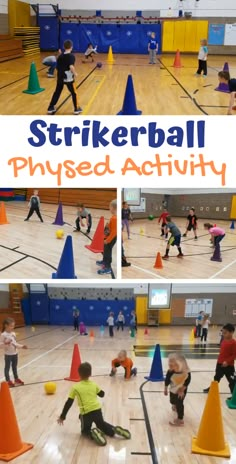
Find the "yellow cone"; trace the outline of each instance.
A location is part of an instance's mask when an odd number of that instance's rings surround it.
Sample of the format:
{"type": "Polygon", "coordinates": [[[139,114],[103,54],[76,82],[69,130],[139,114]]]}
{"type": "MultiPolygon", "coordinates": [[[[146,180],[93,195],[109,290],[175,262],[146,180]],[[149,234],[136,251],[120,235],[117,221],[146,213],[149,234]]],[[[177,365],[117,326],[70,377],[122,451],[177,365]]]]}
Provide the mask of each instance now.
{"type": "Polygon", "coordinates": [[[115,60],[114,59],[113,55],[112,46],[109,46],[108,55],[107,60],[108,64],[113,64],[115,60]]]}
{"type": "Polygon", "coordinates": [[[192,438],[192,453],[229,458],[230,456],[230,450],[228,445],[225,441],[224,434],[219,390],[218,382],[213,381],[210,388],[204,410],[202,416],[198,432],[197,437],[192,438]]]}
{"type": "Polygon", "coordinates": [[[144,231],[143,228],[140,228],[140,235],[144,235],[144,231]]]}
{"type": "Polygon", "coordinates": [[[192,329],[190,335],[190,343],[194,343],[195,339],[194,333],[194,329],[192,329]]]}

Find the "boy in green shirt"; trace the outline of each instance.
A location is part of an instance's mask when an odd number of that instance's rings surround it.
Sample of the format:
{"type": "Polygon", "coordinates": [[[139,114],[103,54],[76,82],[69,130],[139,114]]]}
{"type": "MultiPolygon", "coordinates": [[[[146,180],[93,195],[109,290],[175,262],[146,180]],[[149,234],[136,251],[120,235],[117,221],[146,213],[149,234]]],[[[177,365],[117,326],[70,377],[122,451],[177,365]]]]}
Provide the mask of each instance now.
{"type": "Polygon", "coordinates": [[[75,398],[77,398],[78,404],[80,411],[81,433],[93,439],[98,445],[103,446],[107,443],[105,435],[112,437],[118,435],[129,440],[132,437],[129,431],[119,426],[114,426],[104,421],[101,408],[101,405],[96,396],[104,397],[105,393],[97,384],[89,379],[92,373],[92,366],[86,362],[81,364],[78,370],[81,380],[81,381],[75,384],[70,391],[69,396],[65,404],[62,412],[57,422],[62,426],[67,414],[73,403],[75,398]],[[96,425],[96,428],[92,428],[93,421],[96,425]]]}

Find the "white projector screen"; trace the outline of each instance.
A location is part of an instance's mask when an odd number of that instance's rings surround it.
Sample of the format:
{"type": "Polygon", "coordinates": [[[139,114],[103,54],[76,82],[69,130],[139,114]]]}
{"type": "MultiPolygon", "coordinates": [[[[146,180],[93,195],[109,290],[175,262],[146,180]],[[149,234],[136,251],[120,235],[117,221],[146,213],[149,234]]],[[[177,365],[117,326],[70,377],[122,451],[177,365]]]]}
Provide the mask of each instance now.
{"type": "Polygon", "coordinates": [[[149,305],[148,305],[150,309],[165,309],[170,308],[171,290],[171,284],[161,284],[157,283],[155,284],[149,284],[148,301],[149,305]]]}
{"type": "Polygon", "coordinates": [[[137,188],[124,188],[123,194],[124,198],[124,202],[125,201],[131,206],[139,206],[141,202],[141,189],[137,188]]]}

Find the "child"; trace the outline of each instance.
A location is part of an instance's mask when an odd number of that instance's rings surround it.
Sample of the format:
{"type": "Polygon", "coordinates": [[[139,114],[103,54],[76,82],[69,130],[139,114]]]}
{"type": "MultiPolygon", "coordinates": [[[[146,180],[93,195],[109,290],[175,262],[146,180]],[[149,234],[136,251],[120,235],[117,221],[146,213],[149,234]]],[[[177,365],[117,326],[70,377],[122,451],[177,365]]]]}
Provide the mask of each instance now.
{"type": "Polygon", "coordinates": [[[121,350],[118,354],[117,358],[113,359],[112,362],[112,369],[110,373],[111,377],[115,375],[117,371],[117,368],[121,366],[124,367],[125,373],[124,378],[127,380],[131,378],[131,376],[136,376],[137,374],[137,368],[133,368],[133,363],[131,359],[127,357],[127,353],[125,350],[121,350]]]}
{"type": "MultiPolygon", "coordinates": [[[[235,383],[235,377],[234,361],[236,358],[236,341],[233,337],[234,332],[236,327],[230,323],[226,323],[223,327],[222,331],[223,339],[220,345],[220,352],[217,361],[215,373],[214,380],[218,382],[225,376],[228,379],[229,387],[232,394],[234,389],[235,383]]],[[[208,393],[210,388],[210,387],[203,390],[204,393],[208,393]]]]}
{"type": "Polygon", "coordinates": [[[74,330],[77,331],[79,330],[79,314],[80,314],[78,310],[77,309],[73,311],[73,318],[74,326],[74,330]]]}
{"type": "Polygon", "coordinates": [[[202,323],[204,316],[204,312],[202,311],[200,311],[196,319],[196,338],[200,338],[201,337],[202,323]]]}
{"type": "Polygon", "coordinates": [[[120,311],[117,318],[116,323],[117,321],[117,331],[119,331],[120,326],[123,332],[124,329],[125,321],[125,318],[122,312],[123,311],[120,311]]]}
{"type": "Polygon", "coordinates": [[[201,75],[202,70],[203,72],[203,77],[207,77],[207,58],[208,52],[207,41],[206,39],[202,39],[200,42],[200,48],[198,56],[198,69],[196,73],[196,75],[201,75]]]}
{"type": "Polygon", "coordinates": [[[79,105],[75,85],[74,80],[77,75],[74,64],[75,64],[75,57],[72,53],[73,46],[73,42],[67,39],[64,43],[64,53],[60,54],[57,60],[57,83],[56,88],[48,108],[48,114],[53,114],[57,112],[55,106],[59,99],[63,89],[65,84],[71,94],[74,107],[74,114],[76,115],[81,113],[82,109],[79,105]]]}
{"type": "Polygon", "coordinates": [[[19,379],[17,370],[18,360],[18,355],[17,348],[27,349],[27,346],[16,342],[16,335],[14,331],[15,323],[14,319],[8,318],[3,321],[2,332],[0,338],[0,343],[4,345],[5,357],[5,366],[4,373],[6,381],[10,387],[14,387],[18,385],[24,385],[23,381],[19,379]],[[13,374],[15,383],[10,380],[10,367],[12,367],[13,374]]]}
{"type": "Polygon", "coordinates": [[[164,237],[165,235],[166,240],[168,237],[168,231],[166,229],[167,224],[166,219],[166,218],[170,216],[169,213],[166,208],[163,208],[163,211],[158,220],[159,225],[161,221],[161,237],[164,237]]]}
{"type": "Polygon", "coordinates": [[[219,246],[219,244],[223,239],[225,236],[225,230],[219,227],[213,225],[209,223],[204,223],[204,229],[209,231],[209,232],[211,235],[211,242],[213,243],[213,247],[215,247],[219,246]]]}
{"type": "Polygon", "coordinates": [[[117,200],[113,200],[110,204],[110,211],[112,215],[108,225],[109,233],[107,236],[105,233],[104,240],[104,247],[103,260],[99,261],[96,262],[97,265],[102,266],[102,269],[101,269],[96,272],[100,275],[107,274],[111,274],[112,272],[111,266],[112,260],[112,250],[116,242],[117,238],[117,200]]]}
{"type": "MultiPolygon", "coordinates": [[[[91,58],[91,62],[94,62],[93,55],[97,54],[98,53],[97,50],[97,46],[93,47],[94,46],[90,43],[89,43],[84,55],[86,60],[89,60],[87,59],[91,58]]],[[[84,63],[87,61],[81,61],[84,63]]]]}
{"type": "Polygon", "coordinates": [[[111,312],[110,311],[109,316],[107,320],[107,323],[109,327],[109,336],[112,337],[114,336],[114,314],[115,313],[111,312]]]}
{"type": "Polygon", "coordinates": [[[167,224],[166,227],[166,234],[169,229],[171,233],[171,235],[168,241],[165,255],[163,257],[164,260],[168,260],[169,258],[169,252],[170,246],[176,246],[178,249],[179,253],[177,256],[178,258],[182,258],[184,256],[180,245],[181,241],[181,233],[176,224],[172,222],[170,217],[168,216],[166,219],[167,224]]]}
{"type": "Polygon", "coordinates": [[[134,329],[137,333],[137,318],[136,313],[137,312],[133,311],[131,312],[130,327],[130,328],[134,328],[134,329]]]}
{"type": "Polygon", "coordinates": [[[34,190],[34,192],[30,199],[29,204],[29,212],[27,218],[23,220],[26,221],[28,221],[35,211],[41,222],[44,222],[41,215],[40,210],[40,199],[38,195],[38,190],[34,190]]]}
{"type": "Polygon", "coordinates": [[[236,97],[236,79],[234,78],[231,79],[228,71],[220,71],[218,74],[218,78],[220,83],[228,84],[230,93],[230,98],[229,102],[228,115],[232,115],[232,111],[234,108],[233,109],[235,99],[236,97]]]}
{"type": "Polygon", "coordinates": [[[170,386],[169,390],[170,392],[170,402],[172,405],[172,409],[177,412],[177,418],[169,422],[170,425],[176,426],[180,426],[184,425],[184,400],[187,393],[187,389],[189,384],[190,384],[191,378],[190,370],[187,364],[186,360],[184,356],[176,353],[173,353],[168,356],[169,368],[166,374],[164,394],[167,396],[168,394],[168,386],[170,386]]]}
{"type": "Polygon", "coordinates": [[[131,210],[130,209],[127,203],[127,202],[124,201],[122,204],[122,232],[126,226],[127,233],[128,235],[128,239],[130,239],[130,232],[129,221],[132,220],[131,210]]]}
{"type": "Polygon", "coordinates": [[[207,314],[205,314],[202,321],[202,329],[201,342],[202,342],[204,338],[204,342],[206,343],[207,342],[208,330],[210,322],[210,321],[207,314]]]}
{"type": "Polygon", "coordinates": [[[87,229],[86,233],[89,234],[92,226],[92,218],[91,214],[87,208],[85,208],[84,204],[78,204],[77,207],[78,207],[77,218],[75,222],[76,224],[76,228],[75,232],[78,231],[80,231],[80,226],[84,227],[83,219],[86,219],[87,229]]]}
{"type": "Polygon", "coordinates": [[[148,44],[149,59],[150,58],[149,64],[156,64],[156,55],[158,51],[158,44],[156,40],[156,37],[155,32],[152,32],[150,36],[150,38],[148,44]]]}
{"type": "Polygon", "coordinates": [[[78,370],[81,380],[72,387],[70,391],[69,396],[65,404],[62,412],[57,421],[59,425],[63,425],[66,416],[76,397],[80,411],[81,433],[95,441],[98,445],[102,446],[106,445],[107,441],[105,435],[112,437],[117,435],[126,439],[130,439],[131,435],[129,431],[119,426],[114,426],[104,421],[101,408],[101,405],[96,396],[103,398],[105,393],[97,384],[89,379],[92,374],[92,366],[86,362],[81,364],[78,370]],[[94,422],[97,428],[91,428],[94,422]]]}
{"type": "Polygon", "coordinates": [[[185,232],[183,235],[183,237],[187,237],[187,233],[193,229],[195,240],[198,238],[197,235],[197,221],[198,219],[196,215],[195,214],[195,208],[193,207],[189,210],[189,214],[187,217],[186,231],[185,232]]]}
{"type": "MultiPolygon", "coordinates": [[[[52,56],[48,56],[43,59],[42,64],[43,64],[48,67],[48,69],[47,74],[48,78],[54,78],[54,72],[57,66],[57,57],[53,55],[52,56]]],[[[59,48],[58,53],[59,54],[61,54],[61,50],[59,48]]]]}

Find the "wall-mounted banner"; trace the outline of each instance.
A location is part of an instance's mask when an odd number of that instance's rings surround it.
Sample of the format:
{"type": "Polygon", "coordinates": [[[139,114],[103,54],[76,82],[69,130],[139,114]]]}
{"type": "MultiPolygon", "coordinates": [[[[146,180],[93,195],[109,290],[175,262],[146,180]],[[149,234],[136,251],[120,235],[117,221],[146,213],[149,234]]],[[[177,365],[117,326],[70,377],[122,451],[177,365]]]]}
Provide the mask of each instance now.
{"type": "Polygon", "coordinates": [[[85,117],[5,116],[0,118],[1,137],[0,148],[1,163],[0,176],[0,186],[5,187],[11,186],[18,187],[32,187],[36,186],[45,187],[86,187],[90,186],[99,187],[125,186],[134,187],[185,187],[198,188],[221,187],[236,188],[235,125],[236,118],[224,116],[205,117],[169,116],[155,116],[133,117],[119,116],[115,117],[99,116],[85,117]]]}

